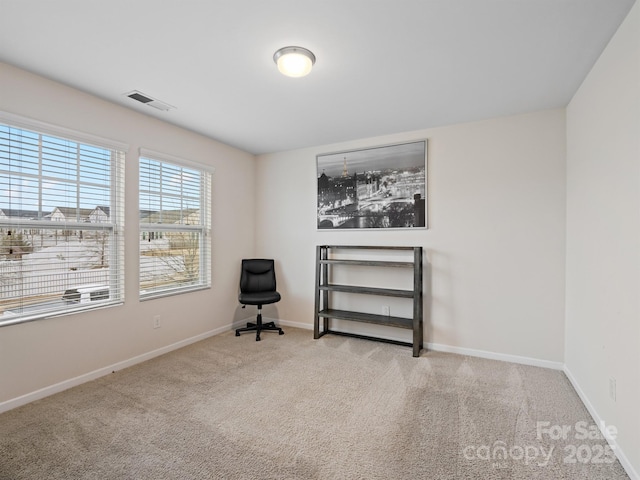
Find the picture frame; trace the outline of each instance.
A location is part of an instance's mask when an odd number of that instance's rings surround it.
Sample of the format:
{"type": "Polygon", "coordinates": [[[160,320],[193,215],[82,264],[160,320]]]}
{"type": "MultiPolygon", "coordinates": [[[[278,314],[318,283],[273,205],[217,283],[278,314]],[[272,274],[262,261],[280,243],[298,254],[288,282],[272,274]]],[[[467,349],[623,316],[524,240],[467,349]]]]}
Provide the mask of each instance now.
{"type": "Polygon", "coordinates": [[[427,139],[353,150],[319,154],[316,156],[317,176],[317,230],[350,230],[355,229],[378,230],[403,229],[427,229],[427,139]]]}

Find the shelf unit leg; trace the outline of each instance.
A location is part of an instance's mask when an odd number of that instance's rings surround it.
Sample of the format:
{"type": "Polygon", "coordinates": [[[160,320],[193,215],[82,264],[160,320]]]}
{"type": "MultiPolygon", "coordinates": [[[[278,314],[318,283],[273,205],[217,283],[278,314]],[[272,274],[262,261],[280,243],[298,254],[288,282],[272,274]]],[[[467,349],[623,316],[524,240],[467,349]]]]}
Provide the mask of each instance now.
{"type": "Polygon", "coordinates": [[[423,296],[422,291],[423,287],[422,256],[422,247],[414,247],[414,289],[413,312],[413,357],[419,357],[421,349],[423,345],[423,296]]]}
{"type": "Polygon", "coordinates": [[[318,313],[321,309],[320,304],[320,277],[322,268],[320,263],[321,253],[321,247],[317,245],[316,250],[316,270],[315,281],[316,285],[315,292],[315,299],[314,322],[314,339],[320,338],[319,317],[318,313]]]}

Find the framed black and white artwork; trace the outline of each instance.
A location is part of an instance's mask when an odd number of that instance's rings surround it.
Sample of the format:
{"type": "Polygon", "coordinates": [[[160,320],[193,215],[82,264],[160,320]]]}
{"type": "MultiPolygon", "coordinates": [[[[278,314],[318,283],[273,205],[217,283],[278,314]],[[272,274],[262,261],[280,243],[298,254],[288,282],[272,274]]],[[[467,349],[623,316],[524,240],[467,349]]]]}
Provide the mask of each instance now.
{"type": "Polygon", "coordinates": [[[427,193],[426,189],[427,141],[421,140],[405,143],[317,155],[317,227],[322,230],[363,229],[388,229],[427,228],[427,193]]]}

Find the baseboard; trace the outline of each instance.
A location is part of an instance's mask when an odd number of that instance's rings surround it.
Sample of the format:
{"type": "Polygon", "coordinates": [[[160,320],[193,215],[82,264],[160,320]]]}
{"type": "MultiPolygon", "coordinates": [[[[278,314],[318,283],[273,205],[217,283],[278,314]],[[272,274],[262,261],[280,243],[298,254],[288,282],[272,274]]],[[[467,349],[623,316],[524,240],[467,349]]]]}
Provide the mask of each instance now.
{"type": "Polygon", "coordinates": [[[0,403],[0,413],[10,410],[68,389],[117,371],[151,359],[164,354],[229,330],[229,326],[224,326],[166,346],[108,366],[87,373],[43,388],[4,402],[0,403]]]}
{"type": "Polygon", "coordinates": [[[497,353],[493,352],[439,344],[431,343],[427,343],[426,348],[434,351],[459,354],[464,355],[489,359],[533,366],[558,370],[563,370],[564,366],[563,362],[557,362],[533,358],[514,355],[497,353]]]}
{"type": "MultiPolygon", "coordinates": [[[[425,349],[434,351],[464,355],[502,361],[557,370],[564,370],[564,363],[514,355],[504,354],[487,351],[465,348],[433,343],[427,343],[425,349]]],[[[273,318],[263,317],[263,322],[272,321],[281,326],[289,326],[309,330],[313,330],[313,324],[294,322],[273,318]]],[[[254,322],[256,317],[251,317],[234,323],[233,329],[243,326],[248,322],[254,322]]],[[[395,338],[387,338],[391,340],[399,340],[395,338]]]]}
{"type": "Polygon", "coordinates": [[[281,326],[288,326],[290,327],[303,329],[312,331],[313,330],[313,326],[312,324],[297,322],[275,319],[270,319],[267,321],[273,321],[280,325],[281,326]]]}
{"type": "Polygon", "coordinates": [[[603,429],[605,422],[598,413],[592,404],[567,366],[565,365],[563,369],[564,372],[583,403],[599,428],[604,437],[608,442],[627,474],[631,480],[640,480],[640,474],[637,472],[624,453],[621,447],[617,444],[616,439],[609,438],[605,433],[603,429]]]}

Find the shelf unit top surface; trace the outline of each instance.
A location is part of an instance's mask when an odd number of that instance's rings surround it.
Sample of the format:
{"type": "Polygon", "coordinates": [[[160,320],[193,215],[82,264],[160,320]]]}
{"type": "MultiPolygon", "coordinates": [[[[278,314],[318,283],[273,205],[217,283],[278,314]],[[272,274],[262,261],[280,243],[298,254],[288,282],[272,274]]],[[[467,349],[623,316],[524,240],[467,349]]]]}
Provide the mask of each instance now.
{"type": "Polygon", "coordinates": [[[360,249],[383,250],[412,250],[416,248],[423,248],[416,246],[374,246],[344,245],[320,245],[321,248],[342,249],[360,249]]]}

